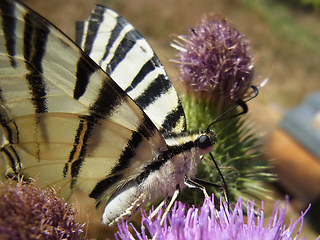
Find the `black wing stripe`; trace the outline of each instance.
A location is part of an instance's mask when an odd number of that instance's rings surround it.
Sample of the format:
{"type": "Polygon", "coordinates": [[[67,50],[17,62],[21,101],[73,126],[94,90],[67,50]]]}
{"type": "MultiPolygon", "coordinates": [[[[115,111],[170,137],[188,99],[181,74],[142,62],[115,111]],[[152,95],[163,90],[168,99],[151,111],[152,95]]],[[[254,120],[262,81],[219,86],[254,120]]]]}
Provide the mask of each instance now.
{"type": "MultiPolygon", "coordinates": [[[[116,26],[112,29],[110,38],[108,39],[106,47],[104,52],[104,56],[103,57],[99,63],[100,66],[102,61],[103,62],[107,57],[110,53],[110,50],[113,45],[118,38],[124,26],[128,25],[127,24],[126,21],[121,17],[119,16],[117,17],[116,26]]],[[[110,74],[108,67],[107,69],[105,69],[108,74],[110,74]]]]}
{"type": "Polygon", "coordinates": [[[0,113],[0,123],[2,126],[6,131],[7,139],[10,144],[19,143],[19,132],[18,128],[16,124],[12,119],[11,122],[8,122],[0,113]],[[11,128],[10,125],[13,125],[11,128]],[[13,126],[14,130],[12,128],[13,126]]]}
{"type": "Polygon", "coordinates": [[[71,153],[69,158],[69,162],[72,162],[71,167],[71,175],[72,179],[71,184],[71,188],[73,188],[75,184],[83,163],[84,162],[87,150],[87,143],[93,132],[95,125],[94,123],[90,122],[86,122],[86,127],[83,139],[81,139],[81,132],[84,131],[83,124],[84,126],[84,123],[81,119],[79,126],[76,137],[74,147],[71,153]],[[72,160],[74,159],[77,147],[80,147],[80,151],[79,155],[76,160],[72,160]],[[82,142],[81,144],[80,142],[80,138],[82,142]]]}
{"type": "Polygon", "coordinates": [[[5,154],[7,157],[10,163],[10,166],[14,174],[15,175],[16,175],[20,172],[21,168],[21,161],[17,153],[14,148],[10,145],[6,145],[5,147],[1,148],[1,152],[5,154]]]}
{"type": "Polygon", "coordinates": [[[81,46],[84,34],[84,22],[76,22],[76,33],[75,42],[80,48],[81,46]]]}
{"type": "Polygon", "coordinates": [[[2,12],[7,14],[1,14],[2,16],[2,27],[4,32],[5,38],[5,44],[7,51],[10,63],[12,67],[16,67],[17,64],[14,58],[15,54],[15,46],[16,40],[15,35],[16,23],[16,19],[11,17],[9,17],[14,15],[14,11],[15,9],[14,4],[8,4],[8,2],[4,1],[0,1],[0,6],[1,12],[2,12]]]}
{"type": "Polygon", "coordinates": [[[5,107],[6,101],[2,93],[3,92],[1,88],[0,89],[0,104],[3,106],[0,106],[0,123],[5,130],[6,130],[7,140],[8,140],[10,144],[17,143],[19,143],[19,131],[17,126],[15,122],[9,115],[10,115],[5,107]],[[12,129],[9,125],[13,125],[14,131],[12,129]]]}
{"type": "Polygon", "coordinates": [[[30,14],[26,13],[25,18],[25,26],[23,36],[23,51],[24,57],[26,61],[30,61],[30,58],[33,46],[32,45],[32,40],[33,28],[36,27],[32,24],[32,20],[30,14]]]}
{"type": "Polygon", "coordinates": [[[109,63],[106,72],[109,74],[111,74],[121,61],[124,60],[129,51],[133,48],[136,43],[137,40],[142,38],[142,35],[136,31],[134,30],[130,30],[132,31],[127,32],[124,37],[121,41],[119,45],[118,45],[113,57],[109,63]]]}
{"type": "Polygon", "coordinates": [[[143,141],[143,136],[147,138],[151,136],[150,131],[147,126],[150,126],[150,130],[152,127],[150,123],[148,125],[148,121],[146,118],[142,125],[140,125],[137,131],[133,133],[131,137],[128,142],[126,147],[122,153],[118,161],[118,164],[112,169],[111,174],[112,175],[130,167],[130,159],[132,159],[136,154],[136,150],[141,142],[143,141]]]}
{"type": "Polygon", "coordinates": [[[90,29],[91,30],[87,33],[88,35],[86,38],[84,45],[84,52],[89,55],[91,52],[93,45],[93,43],[95,39],[98,32],[99,27],[103,21],[103,16],[105,9],[103,8],[95,8],[90,20],[89,23],[88,29],[90,29]]]}
{"type": "Polygon", "coordinates": [[[144,109],[154,102],[154,101],[168,91],[172,86],[170,82],[168,81],[162,81],[161,78],[165,78],[165,76],[163,75],[159,75],[148,87],[139,97],[135,99],[135,100],[139,106],[143,109],[144,109]]]}
{"type": "MultiPolygon", "coordinates": [[[[121,179],[123,178],[123,174],[119,173],[118,174],[108,177],[98,182],[95,187],[89,195],[89,197],[96,199],[99,199],[103,194],[106,191],[121,179]]],[[[99,204],[99,202],[97,202],[97,207],[99,204]]]]}
{"type": "Polygon", "coordinates": [[[130,86],[125,89],[125,93],[126,91],[127,93],[134,89],[139,83],[143,81],[143,80],[147,75],[148,73],[152,72],[156,68],[154,64],[154,58],[156,57],[153,57],[153,58],[146,62],[140,70],[139,72],[132,81],[130,85],[130,86]]]}
{"type": "MultiPolygon", "coordinates": [[[[86,146],[86,142],[88,138],[88,135],[90,135],[93,126],[91,125],[88,126],[86,121],[82,120],[80,120],[80,121],[74,141],[74,146],[69,156],[69,161],[65,165],[63,172],[63,176],[66,177],[69,167],[69,163],[78,161],[79,160],[83,161],[83,159],[85,152],[86,146]],[[75,156],[80,145],[81,148],[80,153],[76,160],[74,161],[75,156]],[[85,132],[85,136],[81,137],[84,130],[85,132]],[[84,147],[81,147],[81,146],[83,143],[84,147]]],[[[79,162],[72,166],[71,173],[71,177],[76,177],[80,168],[79,164],[79,162]]]]}
{"type": "Polygon", "coordinates": [[[76,83],[74,88],[73,97],[78,100],[85,92],[89,83],[89,80],[91,76],[98,68],[96,65],[88,63],[88,60],[82,57],[80,57],[78,62],[77,65],[76,79],[76,83]]]}
{"type": "Polygon", "coordinates": [[[106,80],[103,84],[98,96],[95,102],[91,107],[90,105],[90,112],[97,113],[98,113],[100,117],[104,118],[112,115],[112,113],[116,107],[117,106],[128,97],[126,94],[116,83],[106,76],[106,80]]]}
{"type": "Polygon", "coordinates": [[[134,157],[135,155],[135,150],[143,139],[142,135],[138,132],[133,132],[133,133],[127,144],[126,148],[125,149],[122,153],[120,157],[117,165],[112,169],[112,173],[116,173],[120,171],[129,167],[130,165],[130,159],[134,157]]]}
{"type": "MultiPolygon", "coordinates": [[[[184,112],[183,108],[181,104],[180,104],[176,107],[178,108],[173,109],[172,111],[168,113],[162,125],[163,129],[166,129],[166,131],[170,132],[172,129],[176,127],[179,122],[179,121],[184,114],[184,112]]],[[[186,125],[184,121],[183,123],[183,129],[187,128],[186,127],[186,125]]]]}
{"type": "Polygon", "coordinates": [[[28,13],[25,16],[25,27],[23,39],[24,39],[24,54],[25,62],[26,66],[29,71],[26,75],[26,79],[32,96],[32,101],[35,108],[35,113],[43,113],[47,112],[46,89],[45,82],[42,75],[43,71],[42,64],[42,60],[44,56],[46,49],[47,38],[50,31],[44,25],[40,26],[37,26],[36,22],[33,18],[32,14],[28,13]]]}

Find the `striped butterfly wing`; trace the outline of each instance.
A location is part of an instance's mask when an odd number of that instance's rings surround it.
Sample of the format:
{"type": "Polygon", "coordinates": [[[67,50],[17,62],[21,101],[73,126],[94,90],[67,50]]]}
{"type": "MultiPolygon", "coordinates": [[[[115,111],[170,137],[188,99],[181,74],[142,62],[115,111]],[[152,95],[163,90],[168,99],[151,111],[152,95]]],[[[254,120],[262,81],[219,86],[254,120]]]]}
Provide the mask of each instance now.
{"type": "Polygon", "coordinates": [[[13,0],[0,0],[0,105],[1,158],[2,176],[12,177],[22,174],[26,180],[29,177],[38,178],[38,183],[44,187],[48,184],[61,187],[60,191],[63,196],[68,196],[74,189],[79,188],[99,200],[112,193],[117,189],[138,176],[143,168],[151,163],[160,150],[166,149],[166,145],[161,135],[151,120],[121,88],[92,60],[65,35],[43,18],[28,8],[13,0]]]}
{"type": "Polygon", "coordinates": [[[113,11],[103,6],[96,6],[88,20],[77,24],[76,42],[83,50],[86,53],[112,77],[119,85],[141,108],[146,113],[161,132],[172,132],[179,133],[185,130],[186,126],[184,112],[178,97],[160,61],[150,46],[140,33],[129,23],[122,17],[113,11]]]}

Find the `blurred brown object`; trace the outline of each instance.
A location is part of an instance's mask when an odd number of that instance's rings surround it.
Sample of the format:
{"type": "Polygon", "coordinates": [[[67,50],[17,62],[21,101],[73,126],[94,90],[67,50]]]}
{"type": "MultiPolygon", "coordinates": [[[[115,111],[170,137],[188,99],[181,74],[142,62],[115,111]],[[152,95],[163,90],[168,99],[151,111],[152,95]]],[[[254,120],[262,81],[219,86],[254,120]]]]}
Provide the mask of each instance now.
{"type": "Polygon", "coordinates": [[[25,4],[33,10],[44,17],[50,21],[67,35],[73,39],[75,35],[75,22],[77,21],[84,20],[88,17],[94,6],[96,1],[94,0],[67,0],[69,1],[61,0],[49,0],[45,1],[41,0],[20,0],[25,4]]]}
{"type": "Polygon", "coordinates": [[[320,161],[308,151],[287,133],[279,127],[272,133],[271,133],[266,146],[266,150],[268,157],[272,159],[274,166],[274,171],[278,176],[279,184],[291,195],[299,199],[302,203],[306,204],[320,198],[320,161]]]}

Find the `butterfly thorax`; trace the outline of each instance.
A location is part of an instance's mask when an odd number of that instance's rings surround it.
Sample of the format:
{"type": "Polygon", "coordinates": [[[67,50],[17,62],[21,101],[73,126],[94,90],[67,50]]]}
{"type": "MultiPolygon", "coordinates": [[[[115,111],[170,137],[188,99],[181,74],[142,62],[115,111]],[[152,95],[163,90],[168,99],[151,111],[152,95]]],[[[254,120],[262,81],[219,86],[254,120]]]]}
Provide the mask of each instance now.
{"type": "Polygon", "coordinates": [[[214,132],[204,133],[189,133],[185,132],[178,135],[177,134],[173,135],[165,136],[166,143],[168,144],[168,149],[162,152],[158,157],[158,161],[167,162],[162,166],[163,175],[170,175],[171,180],[166,177],[163,180],[167,181],[166,188],[165,194],[171,196],[177,186],[181,189],[185,187],[184,182],[186,178],[191,179],[195,177],[197,171],[197,167],[201,159],[201,155],[202,155],[211,151],[216,141],[216,136],[214,132]],[[169,183],[177,183],[174,185],[169,183]]]}

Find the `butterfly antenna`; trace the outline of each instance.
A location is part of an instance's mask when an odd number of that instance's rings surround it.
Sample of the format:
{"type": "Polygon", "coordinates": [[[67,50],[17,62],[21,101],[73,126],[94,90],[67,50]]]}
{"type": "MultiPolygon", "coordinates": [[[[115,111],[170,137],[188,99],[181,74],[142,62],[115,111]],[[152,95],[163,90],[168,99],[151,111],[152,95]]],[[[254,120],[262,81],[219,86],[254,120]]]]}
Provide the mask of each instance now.
{"type": "Polygon", "coordinates": [[[218,172],[221,177],[223,183],[224,191],[225,198],[228,205],[228,210],[230,210],[230,207],[229,194],[226,182],[224,177],[218,165],[214,159],[214,158],[211,152],[209,154],[211,159],[215,166],[218,171],[218,172]]]}
{"type": "Polygon", "coordinates": [[[222,120],[233,118],[243,114],[247,113],[248,109],[246,102],[250,101],[251,100],[257,96],[259,92],[258,88],[256,86],[252,85],[251,88],[253,89],[253,93],[246,99],[239,99],[236,101],[236,105],[235,105],[224,112],[217,117],[213,122],[209,124],[206,131],[208,132],[213,124],[222,120]],[[225,117],[225,115],[237,108],[239,105],[242,109],[242,111],[236,114],[231,116],[225,117]]]}

